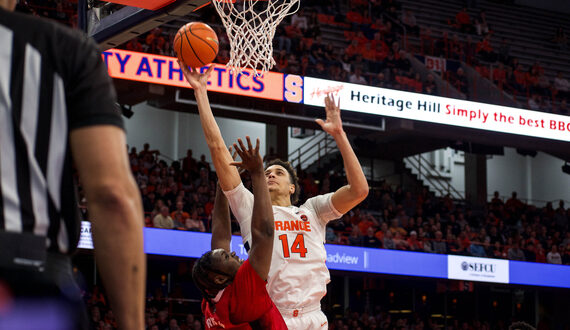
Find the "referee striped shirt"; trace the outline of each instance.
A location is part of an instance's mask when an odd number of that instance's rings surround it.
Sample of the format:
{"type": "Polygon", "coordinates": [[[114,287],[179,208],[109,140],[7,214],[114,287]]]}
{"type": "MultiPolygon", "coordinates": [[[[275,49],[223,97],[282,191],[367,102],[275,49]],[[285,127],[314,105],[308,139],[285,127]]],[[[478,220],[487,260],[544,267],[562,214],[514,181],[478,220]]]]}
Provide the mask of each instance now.
{"type": "Polygon", "coordinates": [[[46,238],[47,250],[69,253],[76,248],[79,236],[80,225],[69,144],[69,134],[71,130],[91,125],[111,124],[122,127],[122,120],[116,105],[116,94],[95,43],[79,32],[72,30],[57,23],[24,14],[9,12],[0,9],[0,231],[19,233],[25,232],[46,238]]]}

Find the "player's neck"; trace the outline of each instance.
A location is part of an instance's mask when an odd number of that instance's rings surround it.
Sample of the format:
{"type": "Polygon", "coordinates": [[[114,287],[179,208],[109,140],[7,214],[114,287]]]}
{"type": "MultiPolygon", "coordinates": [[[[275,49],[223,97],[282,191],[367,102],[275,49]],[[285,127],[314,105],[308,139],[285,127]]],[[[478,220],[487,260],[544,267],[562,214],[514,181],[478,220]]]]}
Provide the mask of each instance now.
{"type": "Polygon", "coordinates": [[[271,202],[273,206],[285,206],[283,207],[291,206],[290,196],[289,198],[289,196],[279,195],[278,195],[274,192],[270,192],[271,198],[271,202]]]}

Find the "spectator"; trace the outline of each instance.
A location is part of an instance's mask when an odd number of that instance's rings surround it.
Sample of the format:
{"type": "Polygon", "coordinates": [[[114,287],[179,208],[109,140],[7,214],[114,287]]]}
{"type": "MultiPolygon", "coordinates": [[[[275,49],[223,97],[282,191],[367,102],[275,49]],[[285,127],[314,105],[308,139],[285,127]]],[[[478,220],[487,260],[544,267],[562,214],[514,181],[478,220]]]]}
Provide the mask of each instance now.
{"type": "Polygon", "coordinates": [[[456,14],[455,18],[455,22],[452,26],[458,29],[463,33],[472,33],[473,31],[473,27],[469,13],[467,12],[467,8],[464,8],[456,14]]]}
{"type": "Polygon", "coordinates": [[[366,85],[367,83],[366,79],[362,76],[362,71],[361,69],[357,67],[355,70],[354,74],[351,75],[349,79],[349,81],[350,83],[366,85]]]}
{"type": "Polygon", "coordinates": [[[447,252],[447,246],[446,242],[442,239],[443,237],[442,232],[438,230],[435,234],[435,239],[432,244],[433,252],[441,254],[446,254],[447,252]]]}
{"type": "Polygon", "coordinates": [[[389,230],[388,230],[384,232],[384,235],[383,239],[382,244],[385,249],[395,249],[395,243],[393,239],[392,238],[392,232],[389,230]]]}
{"type": "Polygon", "coordinates": [[[533,243],[530,243],[526,245],[526,249],[524,250],[525,258],[526,261],[535,262],[536,262],[536,258],[535,247],[533,243]]]}
{"type": "Polygon", "coordinates": [[[561,49],[566,49],[568,44],[568,39],[567,35],[562,26],[558,26],[560,27],[557,27],[555,35],[553,39],[551,40],[561,49]]]}
{"type": "Polygon", "coordinates": [[[476,49],[477,54],[478,54],[483,61],[494,63],[497,59],[497,55],[494,51],[492,46],[491,43],[490,35],[487,35],[477,44],[476,49]]]}
{"type": "Polygon", "coordinates": [[[551,249],[550,253],[549,251],[546,257],[547,262],[553,264],[562,264],[562,260],[561,256],[558,251],[558,246],[555,244],[553,244],[551,248],[551,249]]]}
{"type": "Polygon", "coordinates": [[[303,8],[302,7],[299,11],[292,15],[291,20],[291,24],[296,26],[305,34],[308,28],[308,20],[306,16],[303,8]]]}
{"type": "Polygon", "coordinates": [[[524,203],[517,198],[517,192],[513,191],[512,194],[511,198],[509,198],[505,204],[506,209],[507,208],[511,208],[518,211],[519,210],[520,210],[524,207],[524,203]]]}
{"type": "Polygon", "coordinates": [[[481,10],[477,19],[475,19],[475,29],[476,33],[480,36],[489,34],[489,27],[487,23],[485,11],[481,10]]]}
{"type": "Polygon", "coordinates": [[[196,209],[194,209],[192,213],[192,217],[185,219],[185,223],[184,230],[191,231],[205,232],[206,231],[204,223],[200,218],[199,220],[198,214],[196,209]]]}
{"type": "Polygon", "coordinates": [[[396,231],[394,235],[393,241],[395,246],[395,249],[402,250],[406,250],[408,249],[407,242],[404,238],[400,231],[396,231]]]}
{"type": "Polygon", "coordinates": [[[375,232],[373,227],[372,226],[367,228],[367,234],[363,239],[363,246],[365,247],[376,248],[380,248],[382,245],[380,241],[375,237],[375,232]]]}
{"type": "Polygon", "coordinates": [[[472,256],[481,257],[486,257],[486,253],[484,248],[481,244],[481,243],[477,237],[475,237],[471,242],[471,244],[469,250],[469,251],[472,256]]]}
{"type": "Polygon", "coordinates": [[[336,244],[340,243],[340,241],[338,237],[335,233],[334,229],[330,227],[327,227],[326,231],[326,235],[325,237],[326,243],[332,244],[336,244]]]}
{"type": "Polygon", "coordinates": [[[169,214],[169,210],[167,206],[162,206],[160,209],[160,213],[156,215],[153,219],[153,226],[156,228],[170,229],[174,228],[174,224],[173,220],[169,214]]]}
{"type": "Polygon", "coordinates": [[[570,95],[570,83],[567,79],[562,76],[562,72],[558,71],[556,76],[554,79],[554,84],[553,86],[555,91],[558,98],[565,99],[570,95]]]}
{"type": "Polygon", "coordinates": [[[468,82],[467,78],[464,74],[464,72],[463,68],[459,67],[456,72],[456,74],[454,78],[453,86],[459,91],[465,95],[468,95],[468,82]]]}
{"type": "Polygon", "coordinates": [[[405,9],[402,14],[401,19],[402,24],[406,27],[407,33],[413,34],[419,37],[419,33],[420,29],[417,23],[416,17],[412,11],[408,9],[405,9]]]}
{"type": "Polygon", "coordinates": [[[348,239],[351,246],[362,246],[363,242],[363,238],[359,229],[358,226],[353,226],[351,233],[348,239]]]}
{"type": "Polygon", "coordinates": [[[508,259],[512,260],[525,261],[525,257],[523,251],[519,248],[519,244],[518,243],[514,243],[508,250],[508,259]]]}
{"type": "Polygon", "coordinates": [[[426,78],[423,88],[424,93],[430,95],[439,95],[438,92],[437,84],[435,81],[434,75],[431,73],[429,73],[426,78]]]}
{"type": "Polygon", "coordinates": [[[412,251],[423,251],[423,246],[422,242],[418,240],[417,236],[417,232],[414,230],[412,230],[408,239],[407,242],[408,249],[412,251]]]}

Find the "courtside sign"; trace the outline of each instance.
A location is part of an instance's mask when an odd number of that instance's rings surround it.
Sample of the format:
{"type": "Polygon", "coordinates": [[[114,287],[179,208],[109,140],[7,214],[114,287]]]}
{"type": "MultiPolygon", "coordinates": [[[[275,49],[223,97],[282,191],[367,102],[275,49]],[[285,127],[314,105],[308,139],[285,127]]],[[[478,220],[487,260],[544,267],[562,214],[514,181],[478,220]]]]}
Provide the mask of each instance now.
{"type": "MultiPolygon", "coordinates": [[[[370,248],[326,244],[327,259],[326,264],[329,269],[334,270],[422,277],[497,283],[543,286],[570,288],[570,266],[546,264],[533,262],[525,262],[488,258],[480,258],[464,256],[370,248]]],[[[198,258],[210,249],[211,234],[164,229],[150,228],[144,228],[144,252],[149,254],[193,258],[198,258]]],[[[91,227],[89,222],[83,222],[78,248],[85,249],[93,249],[93,244],[91,236],[91,227]]],[[[245,260],[248,256],[241,237],[232,235],[231,248],[241,258],[245,260]]]]}

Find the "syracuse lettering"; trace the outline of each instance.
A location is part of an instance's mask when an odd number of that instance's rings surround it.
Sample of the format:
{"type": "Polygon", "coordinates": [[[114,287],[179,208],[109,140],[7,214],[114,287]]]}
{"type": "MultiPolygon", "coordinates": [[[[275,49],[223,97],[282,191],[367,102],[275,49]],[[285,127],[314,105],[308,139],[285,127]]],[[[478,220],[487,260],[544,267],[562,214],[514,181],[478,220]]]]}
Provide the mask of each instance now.
{"type": "Polygon", "coordinates": [[[275,221],[275,230],[286,231],[304,231],[309,232],[311,231],[310,222],[306,221],[294,220],[288,220],[284,221],[275,221]]]}

